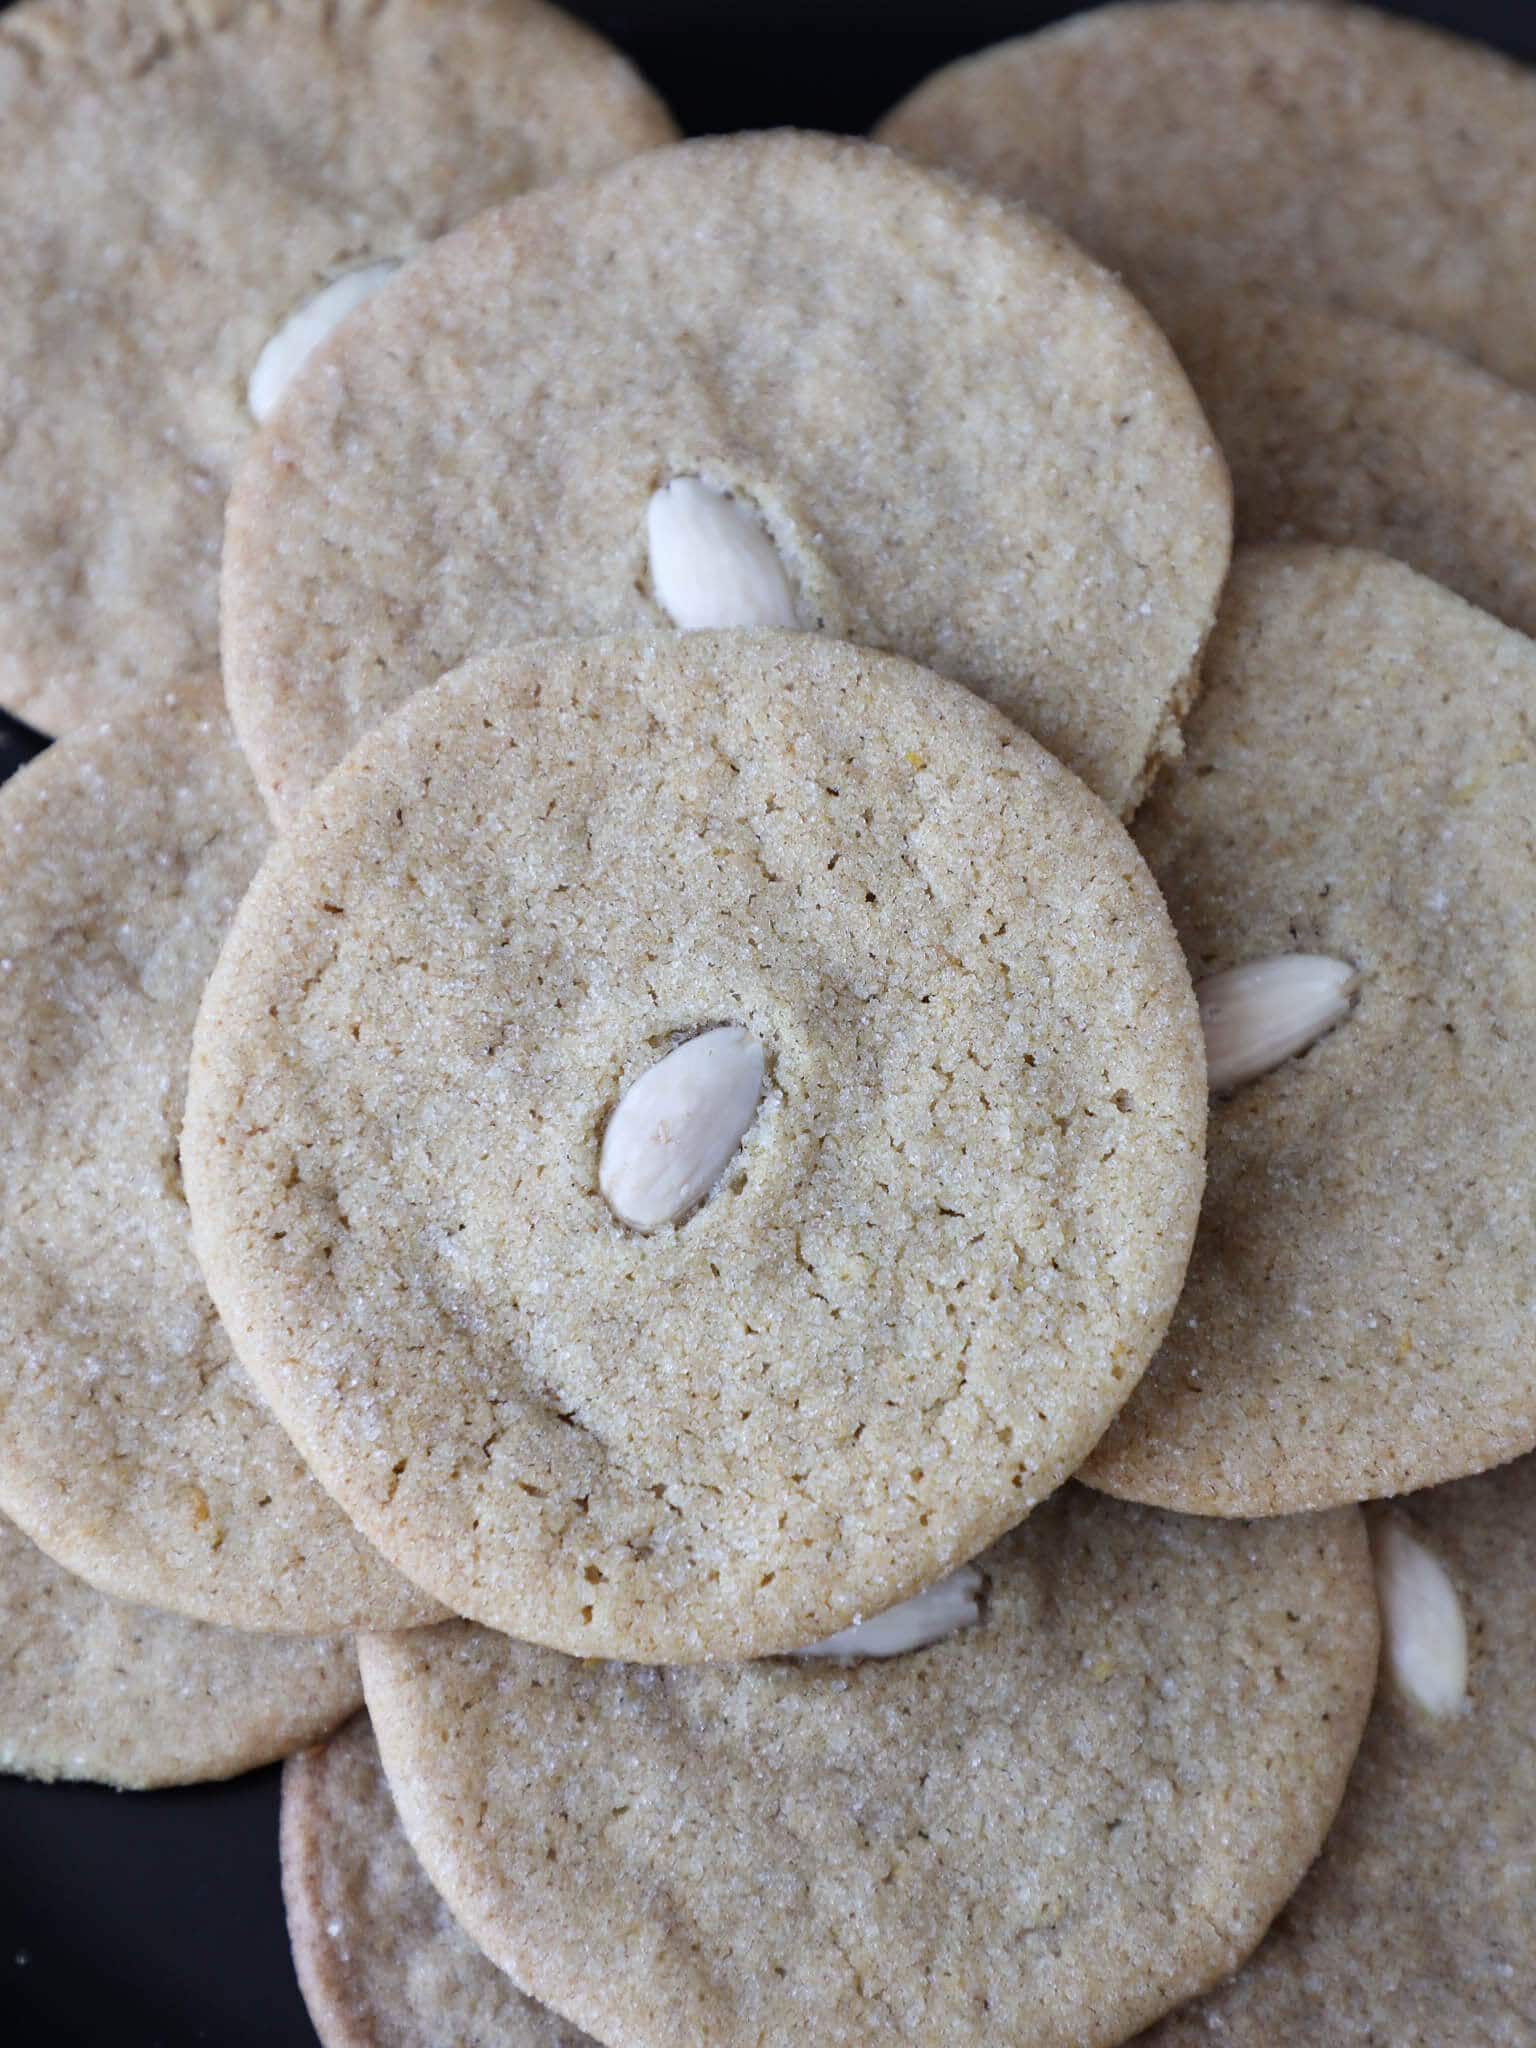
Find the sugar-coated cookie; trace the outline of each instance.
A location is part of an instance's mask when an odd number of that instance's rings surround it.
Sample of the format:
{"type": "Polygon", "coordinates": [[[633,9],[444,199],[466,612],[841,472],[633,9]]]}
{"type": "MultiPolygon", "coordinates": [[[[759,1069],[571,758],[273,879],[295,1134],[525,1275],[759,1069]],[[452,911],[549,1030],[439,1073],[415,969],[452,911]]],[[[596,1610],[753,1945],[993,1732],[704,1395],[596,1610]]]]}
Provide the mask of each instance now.
{"type": "Polygon", "coordinates": [[[526,1997],[472,1944],[422,1870],[399,1822],[368,1720],[360,1715],[326,1743],[290,1760],[282,1774],[281,1849],[283,1891],[294,1964],[307,2007],[324,2048],[519,2048],[586,2048],[590,2038],[526,1997]]]}
{"type": "Polygon", "coordinates": [[[48,750],[0,791],[0,1042],[7,1050],[0,1068],[0,1506],[51,1556],[107,1593],[231,1627],[326,1632],[392,1616],[430,1618],[434,1605],[372,1552],[312,1477],[233,1356],[195,1262],[181,1180],[179,1134],[193,1019],[225,930],[268,841],[264,812],[222,717],[168,708],[83,730],[48,750]]]}
{"type": "Polygon", "coordinates": [[[876,130],[882,139],[1039,209],[1135,283],[1146,270],[1180,274],[1207,291],[1252,284],[1429,334],[1516,384],[1536,387],[1536,308],[1527,284],[1531,249],[1536,243],[1536,82],[1529,70],[1490,50],[1371,9],[1297,0],[1172,0],[1172,4],[1106,6],[955,63],[918,87],[876,130]]]}
{"type": "Polygon", "coordinates": [[[1311,1862],[1337,1805],[1365,1718],[1376,1664],[1376,1607],[1359,1511],[1236,1526],[1128,1508],[1068,1487],[980,1562],[987,1588],[981,1622],[909,1656],[842,1666],[777,1660],[676,1671],[572,1661],[463,1624],[362,1640],[359,1657],[378,1745],[411,1843],[467,1931],[524,1988],[616,2048],[780,2042],[1089,2048],[1118,2041],[1236,1965],[1311,1862]]]}
{"type": "Polygon", "coordinates": [[[1352,1013],[1310,1049],[1212,1103],[1208,1189],[1186,1288],[1158,1359],[1089,1462],[1084,1476],[1116,1493],[1197,1512],[1270,1514],[1407,1491],[1509,1460],[1536,1445],[1536,1343],[1529,1306],[1536,1259],[1536,843],[1536,645],[1402,566],[1360,551],[1278,546],[1240,551],[1208,657],[1206,688],[1181,762],[1137,819],[1136,836],[1164,890],[1195,978],[1295,953],[1339,961],[1359,979],[1352,1013]]]}
{"type": "Polygon", "coordinates": [[[216,695],[217,582],[223,503],[235,462],[253,430],[249,385],[271,338],[320,293],[348,277],[362,282],[491,203],[561,176],[587,174],[676,134],[663,108],[614,50],[539,0],[25,0],[0,15],[0,648],[0,704],[53,734],[97,716],[158,704],[167,676],[205,675],[216,695]]]}
{"type": "Polygon", "coordinates": [[[1142,1372],[1177,1297],[1198,1209],[1205,1110],[1204,1053],[1190,985],[1160,898],[1126,833],[1075,777],[979,698],[904,661],[812,635],[693,633],[540,644],[468,664],[365,738],[273,850],[236,919],[198,1023],[183,1154],[200,1258],[238,1353],[317,1472],[380,1549],[458,1612],[574,1653],[682,1662],[796,1648],[916,1592],[1009,1527],[1075,1469],[1142,1372]],[[664,1212],[653,1196],[683,1166],[664,1212]]]}
{"type": "Polygon", "coordinates": [[[101,1595],[50,1561],[12,1525],[0,1518],[0,1772],[44,1779],[85,1779],[130,1790],[223,1778],[274,1760],[318,1739],[353,1712],[362,1694],[353,1645],[347,1638],[258,1636],[208,1626],[101,1595]]]}
{"type": "Polygon", "coordinates": [[[781,616],[713,615],[707,624],[794,623],[901,653],[970,685],[1011,713],[1118,810],[1129,809],[1177,738],[1230,550],[1230,487],[1205,421],[1163,338],[1119,285],[1046,226],[866,143],[783,133],[701,142],[641,157],[598,180],[530,196],[441,242],[316,357],[246,461],[231,500],[223,576],[223,652],[228,705],[260,786],[283,819],[374,721],[460,660],[531,639],[698,623],[661,602],[672,579],[655,567],[647,514],[657,490],[680,483],[728,494],[781,580],[781,616]]]}

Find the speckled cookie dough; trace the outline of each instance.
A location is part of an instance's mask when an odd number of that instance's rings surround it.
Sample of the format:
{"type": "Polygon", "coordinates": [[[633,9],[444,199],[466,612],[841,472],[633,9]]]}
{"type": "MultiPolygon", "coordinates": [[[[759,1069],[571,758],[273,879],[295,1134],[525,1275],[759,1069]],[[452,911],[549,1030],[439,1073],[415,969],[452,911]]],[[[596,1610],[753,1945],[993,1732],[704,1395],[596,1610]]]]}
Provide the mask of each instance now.
{"type": "Polygon", "coordinates": [[[1007,1529],[1075,1468],[1136,1382],[1177,1298],[1200,1197],[1205,1075],[1193,995],[1160,899],[1124,831],[1070,773],[981,700],[903,661],[809,635],[700,633],[543,644],[469,664],[362,741],[262,867],[212,979],[197,1030],[183,1152],[203,1268],[242,1358],[324,1481],[382,1551],[462,1614],[574,1653],[681,1662],[799,1647],[912,1593],[1007,1529]],[[742,1138],[696,1187],[704,1205],[647,1235],[620,1222],[599,1189],[599,1165],[630,1089],[678,1045],[717,1025],[757,1042],[766,1071],[742,1138]]]}
{"type": "Polygon", "coordinates": [[[0,791],[0,1039],[7,1051],[0,1068],[0,1504],[51,1556],[107,1593],[231,1627],[319,1632],[440,1612],[369,1549],[311,1476],[234,1358],[194,1261],[177,1145],[194,1015],[223,934],[268,841],[264,814],[224,722],[170,709],[83,730],[50,749],[0,791]]]}
{"type": "Polygon", "coordinates": [[[296,1973],[322,2048],[551,2048],[591,2048],[589,2037],[526,1997],[471,1943],[421,1869],[399,1822],[368,1720],[361,1715],[323,1746],[291,1760],[283,1773],[281,1844],[283,1893],[296,1973]]]}
{"type": "Polygon", "coordinates": [[[1252,1961],[1232,1983],[1151,2033],[1142,2048],[1269,2048],[1277,2041],[1327,2041],[1331,2048],[1527,2047],[1536,2032],[1536,1954],[1531,1925],[1532,1883],[1536,1868],[1536,1748],[1530,1736],[1536,1688],[1536,1461],[1528,1457],[1507,1468],[1411,1498],[1382,1512],[1423,1544],[1450,1574],[1468,1633],[1468,1686],[1465,1707],[1440,1718],[1424,1712],[1385,1676],[1341,1810],[1322,1855],[1252,1961]]]}
{"type": "Polygon", "coordinates": [[[782,134],[704,142],[648,155],[586,186],[534,195],[446,240],[375,300],[368,317],[318,356],[244,466],[231,500],[224,568],[224,668],[230,711],[259,783],[282,818],[376,719],[460,660],[529,640],[696,623],[659,605],[648,552],[647,505],[660,486],[696,478],[727,492],[765,529],[789,576],[792,623],[901,653],[970,685],[1011,713],[1118,810],[1128,809],[1177,738],[1229,554],[1231,493],[1207,425],[1163,338],[1116,283],[1044,225],[865,143],[782,134]]]}
{"type": "Polygon", "coordinates": [[[1279,1513],[1406,1491],[1505,1461],[1536,1445],[1531,1288],[1536,1262],[1536,1044],[1535,645],[1401,566],[1355,551],[1276,547],[1240,551],[1208,657],[1206,690],[1185,757],[1137,820],[1137,839],[1164,889],[1194,976],[1298,951],[1347,962],[1360,976],[1354,1013],[1309,1051],[1212,1105],[1208,1196],[1184,1294],[1159,1357],[1084,1474],[1113,1492],[1202,1513],[1279,1513]]]}
{"type": "Polygon", "coordinates": [[[234,463],[253,431],[246,386],[268,339],[323,286],[382,259],[399,259],[486,206],[563,175],[586,175],[676,134],[664,110],[619,56],[591,32],[535,0],[73,0],[25,0],[0,16],[0,663],[0,704],[53,734],[93,717],[159,703],[166,675],[214,674],[222,507],[234,463]]]}
{"type": "Polygon", "coordinates": [[[1358,313],[1432,336],[1514,383],[1536,387],[1536,310],[1527,281],[1536,233],[1536,77],[1490,50],[1372,10],[1291,0],[1174,0],[1174,4],[1107,6],[953,64],[926,82],[879,124],[880,138],[1038,208],[1134,283],[1146,269],[1178,274],[1211,291],[1249,284],[1358,313]]]}
{"type": "Polygon", "coordinates": [[[1536,397],[1512,388],[1435,342],[1365,319],[1245,291],[1205,296],[1178,287],[1148,296],[1174,343],[1233,471],[1238,535],[1242,541],[1309,540],[1373,548],[1402,561],[1526,633],[1536,632],[1536,397]]]}
{"type": "Polygon", "coordinates": [[[362,1693],[353,1644],[340,1637],[277,1638],[218,1629],[109,1598],[55,1565],[9,1523],[0,1518],[0,1772],[48,1780],[83,1779],[131,1790],[224,1778],[272,1761],[324,1735],[356,1709],[362,1693]]]}
{"type": "Polygon", "coordinates": [[[837,1667],[776,1661],[678,1671],[582,1664],[462,1625],[363,1640],[359,1650],[373,1723],[408,1836],[473,1939],[525,1987],[616,2048],[666,2048],[683,2039],[729,2048],[806,2038],[829,2048],[942,2041],[949,2048],[1090,2048],[1116,2042],[1237,1965],[1312,1860],[1339,1800],[1369,1707],[1378,1625],[1359,1511],[1240,1527],[1128,1509],[1068,1487],[981,1561],[988,1588],[983,1621],[930,1648],[886,1662],[837,1667]]]}

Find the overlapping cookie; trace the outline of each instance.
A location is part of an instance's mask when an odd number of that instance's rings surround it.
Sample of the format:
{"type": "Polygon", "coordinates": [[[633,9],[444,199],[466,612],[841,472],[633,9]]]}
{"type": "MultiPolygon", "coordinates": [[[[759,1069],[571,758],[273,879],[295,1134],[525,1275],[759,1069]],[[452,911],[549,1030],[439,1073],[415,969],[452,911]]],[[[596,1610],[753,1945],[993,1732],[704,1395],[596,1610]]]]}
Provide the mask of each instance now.
{"type": "Polygon", "coordinates": [[[0,468],[0,703],[54,734],[92,717],[160,702],[165,676],[211,674],[217,643],[216,586],[223,501],[234,463],[293,360],[322,327],[401,258],[485,206],[560,176],[587,174],[676,134],[664,110],[618,55],[587,29],[534,0],[133,0],[23,0],[0,18],[0,468]]]}
{"type": "Polygon", "coordinates": [[[1179,285],[1146,294],[1179,353],[1232,470],[1239,540],[1311,540],[1376,549],[1406,563],[1525,633],[1536,631],[1536,398],[1503,383],[1434,341],[1369,320],[1245,290],[1206,296],[1179,285]]]}
{"type": "Polygon", "coordinates": [[[472,1944],[422,1870],[400,1825],[368,1720],[361,1715],[324,1745],[289,1761],[283,1774],[281,1844],[283,1890],[294,1963],[308,2010],[324,2048],[478,2048],[583,2048],[589,2037],[526,1997],[472,1944]]]}
{"type": "Polygon", "coordinates": [[[194,1261],[181,1180],[179,1129],[194,1015],[226,927],[268,840],[264,814],[223,720],[171,708],[72,734],[7,784],[0,801],[5,891],[0,903],[0,1108],[0,1504],[48,1554],[105,1592],[224,1626],[318,1632],[433,1615],[435,1605],[373,1554],[311,1476],[234,1358],[194,1261]]]}
{"type": "Polygon", "coordinates": [[[1536,1949],[1531,1940],[1531,1875],[1536,1806],[1536,1748],[1530,1738],[1536,1664],[1536,1460],[1526,1458],[1508,1468],[1419,1495],[1375,1515],[1373,1532],[1384,1593],[1387,1669],[1345,1799],[1321,1856],[1257,1953],[1234,1981],[1148,2035],[1146,2048],[1197,2048],[1206,2042],[1263,2048],[1278,2040],[1325,2040],[1345,2048],[1374,2043],[1478,2043],[1490,2048],[1525,2048],[1536,2020],[1536,1949]]]}
{"type": "Polygon", "coordinates": [[[573,1661],[458,1623],[359,1644],[371,1717],[406,1832],[427,1870],[477,1944],[529,1991],[616,2048],[815,2039],[820,2043],[1031,2043],[1033,2048],[1086,2048],[1118,2041],[1231,1968],[1252,1946],[1312,1858],[1337,1805],[1367,1712],[1376,1662],[1376,1611],[1360,1514],[1221,1525],[1128,1508],[1069,1487],[979,1562],[987,1591],[978,1623],[908,1657],[843,1665],[772,1660],[671,1672],[573,1661]]]}
{"type": "Polygon", "coordinates": [[[463,659],[535,638],[695,624],[802,626],[903,653],[974,687],[1017,718],[1118,810],[1129,808],[1177,741],[1229,552],[1230,490],[1206,423],[1162,336],[1117,284],[1047,227],[868,144],[786,134],[711,141],[649,154],[596,181],[533,195],[440,242],[315,358],[247,459],[230,502],[223,576],[223,652],[228,705],[260,786],[284,819],[356,738],[412,691],[463,659]]]}
{"type": "Polygon", "coordinates": [[[1179,1292],[1199,1202],[1206,1075],[1192,991],[1160,898],[1126,834],[1078,780],[990,706],[908,663],[812,635],[695,633],[542,644],[468,664],[362,741],[271,853],[238,914],[199,1019],[182,1152],[200,1260],[240,1356],[315,1470],[379,1549],[458,1612],[578,1654],[678,1661],[791,1649],[916,1592],[1020,1519],[1077,1466],[1145,1368],[1179,1292]]]}
{"type": "Polygon", "coordinates": [[[362,1695],[353,1646],[346,1638],[255,1636],[207,1626],[106,1597],[52,1563],[14,1527],[0,1518],[0,1771],[45,1779],[86,1779],[131,1790],[227,1777],[285,1755],[323,1736],[353,1712],[362,1695]]]}
{"type": "Polygon", "coordinates": [[[1536,313],[1527,285],[1530,249],[1536,241],[1536,169],[1528,142],[1536,116],[1536,86],[1527,70],[1486,49],[1372,10],[1303,0],[1171,0],[1171,4],[1106,6],[951,65],[923,84],[878,126],[880,138],[1039,209],[1135,283],[1148,271],[1215,293],[1246,284],[1373,317],[1432,336],[1515,384],[1536,387],[1536,313]]]}
{"type": "Polygon", "coordinates": [[[1536,1384],[1529,1302],[1536,1243],[1536,1034],[1536,748],[1536,645],[1405,568],[1364,552],[1280,546],[1239,551],[1208,656],[1206,692],[1188,730],[1188,752],[1137,819],[1136,836],[1165,892],[1208,1018],[1213,1103],[1207,1196],[1186,1287],[1160,1356],[1089,1462],[1084,1476],[1118,1494],[1206,1513],[1276,1513],[1403,1492],[1508,1460],[1536,1445],[1536,1384]],[[1236,1067],[1232,1054],[1255,1042],[1304,1047],[1341,1014],[1339,1025],[1296,1059],[1236,1067]]]}

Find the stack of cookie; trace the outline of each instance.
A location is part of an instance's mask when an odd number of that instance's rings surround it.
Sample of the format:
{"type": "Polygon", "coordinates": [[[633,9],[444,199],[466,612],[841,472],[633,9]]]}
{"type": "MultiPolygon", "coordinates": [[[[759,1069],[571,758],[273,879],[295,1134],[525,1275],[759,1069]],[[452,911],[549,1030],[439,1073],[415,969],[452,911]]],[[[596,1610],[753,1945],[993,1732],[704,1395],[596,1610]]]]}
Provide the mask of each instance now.
{"type": "Polygon", "coordinates": [[[863,143],[789,133],[674,145],[665,112],[594,38],[525,0],[167,6],[129,20],[104,0],[26,0],[0,22],[0,181],[35,206],[0,329],[5,701],[62,738],[3,795],[0,1491],[11,1659],[0,1671],[0,1742],[8,1767],[136,1784],[226,1773],[350,1725],[285,1778],[284,1877],[299,1978],[325,2042],[1115,2043],[1132,2037],[1525,2040],[1536,2024],[1527,1895],[1536,1831],[1529,1695],[1536,1378],[1527,1334],[1536,1170],[1536,660],[1525,593],[1523,274],[1514,267],[1536,85],[1482,55],[1347,8],[1258,0],[1114,8],[940,74],[863,143]],[[1457,522],[1427,447],[1455,451],[1457,522]]]}

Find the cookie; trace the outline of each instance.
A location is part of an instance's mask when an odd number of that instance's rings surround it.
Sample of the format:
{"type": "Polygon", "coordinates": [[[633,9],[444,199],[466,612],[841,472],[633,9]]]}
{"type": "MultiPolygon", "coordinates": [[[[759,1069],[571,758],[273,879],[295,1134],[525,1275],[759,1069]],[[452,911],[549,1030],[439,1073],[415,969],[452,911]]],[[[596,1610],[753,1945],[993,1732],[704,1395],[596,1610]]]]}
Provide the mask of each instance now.
{"type": "Polygon", "coordinates": [[[729,494],[780,586],[777,619],[904,654],[974,687],[1017,718],[1117,810],[1130,806],[1176,738],[1228,558],[1230,489],[1207,426],[1165,342],[1119,287],[1047,228],[864,143],[782,134],[702,142],[640,158],[597,181],[534,195],[449,237],[378,296],[363,320],[318,355],[245,463],[230,502],[223,580],[225,681],[230,710],[259,784],[282,819],[375,720],[462,659],[531,640],[697,622],[660,604],[647,520],[654,493],[679,481],[729,494]]]}
{"type": "Polygon", "coordinates": [[[353,1645],[339,1637],[275,1638],[213,1628],[104,1596],[54,1564],[11,1525],[0,1518],[0,1772],[43,1779],[83,1779],[131,1790],[224,1778],[279,1758],[320,1737],[353,1712],[362,1694],[353,1645]]]}
{"type": "Polygon", "coordinates": [[[1110,5],[950,65],[920,86],[877,127],[880,138],[1040,210],[1135,283],[1149,270],[1183,277],[1209,294],[1251,284],[1430,335],[1514,384],[1536,386],[1536,312],[1525,280],[1536,235],[1536,170],[1528,141],[1536,116],[1536,81],[1526,69],[1486,49],[1371,10],[1292,0],[1174,0],[1174,5],[1110,5]]]}
{"type": "Polygon", "coordinates": [[[473,1946],[422,1871],[399,1823],[368,1720],[360,1715],[323,1746],[291,1759],[283,1772],[281,1823],[282,1884],[295,1966],[308,2010],[324,2048],[459,2048],[582,2048],[589,2038],[525,1996],[473,1946]]]}
{"type": "Polygon", "coordinates": [[[1248,291],[1206,296],[1178,287],[1148,293],[1202,402],[1232,470],[1240,540],[1302,539],[1373,548],[1408,564],[1524,632],[1536,632],[1536,398],[1509,387],[1435,342],[1368,320],[1248,291]]]}
{"type": "Polygon", "coordinates": [[[1339,1800],[1368,1707],[1376,1655],[1375,1605],[1359,1512],[1240,1527],[1128,1509],[1069,1487],[980,1562],[988,1587],[982,1622],[905,1658],[841,1666],[776,1661],[675,1671],[574,1662],[459,1623],[359,1644],[370,1713],[404,1825],[426,1868],[475,1942],[529,1991],[616,2048],[764,2042],[1094,2045],[1116,2042],[1218,1976],[1251,1948],[1315,1853],[1339,1800]]]}
{"type": "Polygon", "coordinates": [[[227,728],[184,708],[86,729],[51,748],[0,792],[0,842],[6,882],[0,913],[0,1361],[0,1505],[50,1556],[106,1593],[226,1626],[318,1633],[438,1611],[369,1549],[311,1476],[234,1358],[195,1263],[181,1182],[179,1132],[194,1015],[224,931],[268,841],[264,814],[227,728]]]}
{"type": "Polygon", "coordinates": [[[795,1648],[912,1593],[1010,1527],[1075,1468],[1144,1369],[1177,1297],[1198,1207],[1206,1089],[1198,1017],[1162,903],[1124,831],[1069,772],[980,699],[905,662],[810,635],[697,633],[539,644],[467,665],[364,739],[262,866],[211,981],[197,1027],[183,1151],[199,1257],[240,1356],[324,1482],[384,1553],[461,1614],[577,1654],[678,1662],[795,1648]],[[691,1165],[665,1214],[643,1213],[648,1162],[691,1165]]]}
{"type": "Polygon", "coordinates": [[[1536,1667],[1536,1462],[1528,1457],[1502,1470],[1413,1497],[1384,1513],[1449,1572],[1469,1638],[1468,1698],[1462,1708],[1434,1716],[1385,1678],[1339,1815],[1319,1859],[1257,1953],[1235,1980],[1149,2034],[1142,2048],[1197,2048],[1209,2042],[1263,2048],[1278,2040],[1327,2040],[1331,2048],[1365,2048],[1384,2041],[1413,2048],[1456,2042],[1488,2048],[1526,2048],[1536,2019],[1536,1959],[1530,1923],[1532,1842],[1536,1819],[1536,1748],[1529,1739],[1536,1667]]]}
{"type": "Polygon", "coordinates": [[[269,339],[322,288],[386,259],[399,259],[484,207],[556,177],[587,174],[676,134],[656,99],[605,42],[533,0],[134,0],[23,0],[0,19],[0,412],[0,704],[53,734],[98,716],[159,703],[167,676],[207,675],[216,695],[216,588],[223,502],[234,465],[253,429],[247,385],[269,339]]]}
{"type": "Polygon", "coordinates": [[[1359,551],[1277,547],[1240,551],[1208,657],[1206,691],[1188,733],[1188,753],[1138,818],[1135,836],[1165,892],[1195,977],[1296,952],[1341,961],[1359,977],[1353,1013],[1310,1050],[1212,1104],[1207,1200],[1184,1294],[1159,1358],[1088,1464],[1085,1476],[1117,1493],[1202,1513],[1277,1513],[1402,1492],[1509,1460],[1536,1444],[1536,1386],[1528,1302],[1536,1229],[1529,1192],[1536,1169],[1536,853],[1529,826],[1536,809],[1536,645],[1405,568],[1359,551]]]}

